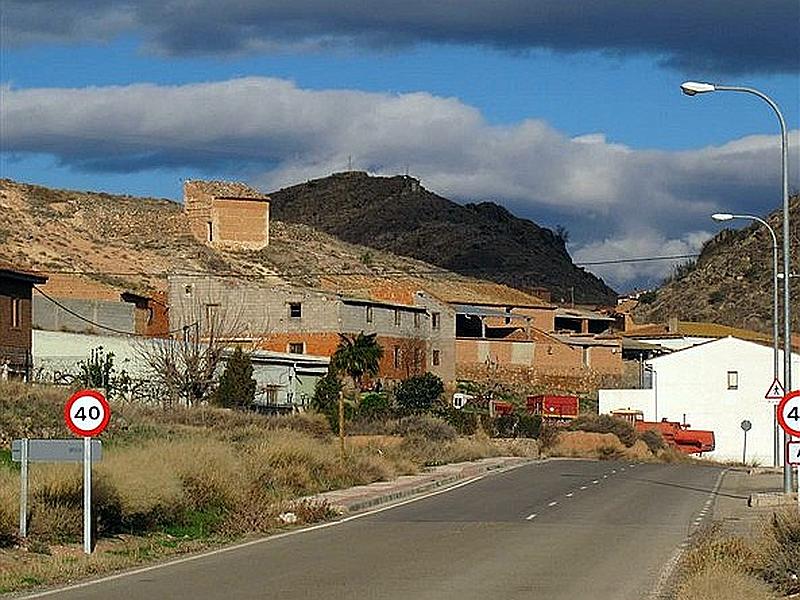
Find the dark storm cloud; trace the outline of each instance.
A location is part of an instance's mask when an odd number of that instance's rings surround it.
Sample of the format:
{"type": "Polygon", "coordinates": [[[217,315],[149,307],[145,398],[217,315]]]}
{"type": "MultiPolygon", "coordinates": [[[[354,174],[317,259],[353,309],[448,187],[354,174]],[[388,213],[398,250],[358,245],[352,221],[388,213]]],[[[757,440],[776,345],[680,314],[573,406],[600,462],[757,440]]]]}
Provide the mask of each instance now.
{"type": "Polygon", "coordinates": [[[337,48],[389,49],[420,43],[447,43],[477,45],[516,52],[540,49],[566,53],[596,51],[622,55],[645,54],[654,56],[665,65],[695,71],[729,73],[756,72],[797,72],[800,68],[800,3],[796,0],[444,0],[406,0],[402,2],[379,0],[275,0],[143,0],[111,3],[94,0],[4,0],[6,38],[10,43],[23,44],[50,41],[72,42],[109,39],[123,32],[141,33],[150,49],[167,54],[220,54],[337,48]]]}

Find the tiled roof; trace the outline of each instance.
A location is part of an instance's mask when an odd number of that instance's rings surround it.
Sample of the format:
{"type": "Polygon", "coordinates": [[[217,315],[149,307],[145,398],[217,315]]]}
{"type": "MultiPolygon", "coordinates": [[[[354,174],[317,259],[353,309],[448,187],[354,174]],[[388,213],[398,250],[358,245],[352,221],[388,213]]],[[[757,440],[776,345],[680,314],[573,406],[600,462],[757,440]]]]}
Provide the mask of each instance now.
{"type": "Polygon", "coordinates": [[[466,278],[455,278],[452,274],[450,279],[416,277],[412,276],[387,278],[377,275],[351,276],[341,276],[331,275],[324,277],[320,284],[323,288],[340,293],[405,304],[414,304],[414,294],[418,291],[424,291],[444,302],[452,304],[494,306],[505,306],[555,308],[554,306],[533,295],[496,283],[466,278]]]}
{"type": "Polygon", "coordinates": [[[701,322],[679,321],[676,331],[670,332],[666,324],[651,324],[638,327],[626,333],[626,337],[639,338],[680,337],[686,336],[693,337],[721,338],[729,336],[751,341],[771,341],[770,335],[750,330],[709,322],[701,322]]]}

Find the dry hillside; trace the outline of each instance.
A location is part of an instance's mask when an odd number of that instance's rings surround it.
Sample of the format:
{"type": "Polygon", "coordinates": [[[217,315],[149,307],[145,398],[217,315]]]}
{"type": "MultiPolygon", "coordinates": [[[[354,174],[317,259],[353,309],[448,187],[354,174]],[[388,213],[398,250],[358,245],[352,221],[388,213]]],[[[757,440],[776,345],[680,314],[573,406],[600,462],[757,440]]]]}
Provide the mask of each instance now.
{"type": "MultiPolygon", "coordinates": [[[[639,304],[634,315],[638,322],[652,321],[663,322],[672,316],[688,321],[708,321],[765,332],[771,331],[773,308],[772,287],[773,283],[772,238],[762,225],[755,224],[740,230],[725,229],[706,243],[697,261],[685,264],[676,270],[676,276],[657,291],[651,302],[639,304]]],[[[800,248],[800,196],[792,199],[790,208],[792,272],[798,274],[800,262],[798,255],[800,248]]],[[[776,210],[766,218],[778,236],[779,253],[782,250],[782,210],[776,210]]],[[[800,280],[794,277],[791,289],[794,307],[800,304],[800,280]]],[[[800,331],[800,316],[795,309],[792,313],[793,331],[800,331]]],[[[782,252],[779,256],[779,271],[783,270],[782,252]]]]}
{"type": "MultiPolygon", "coordinates": [[[[169,200],[53,189],[2,179],[0,183],[0,261],[50,274],[82,274],[99,289],[164,290],[167,272],[201,271],[250,279],[280,279],[303,285],[379,298],[408,302],[413,291],[429,282],[443,295],[462,297],[465,290],[501,297],[531,297],[505,287],[464,277],[420,261],[346,242],[302,224],[272,221],[270,245],[261,251],[230,251],[216,250],[196,241],[191,235],[180,204],[169,200]]],[[[63,287],[62,277],[53,277],[53,284],[63,287]]]]}

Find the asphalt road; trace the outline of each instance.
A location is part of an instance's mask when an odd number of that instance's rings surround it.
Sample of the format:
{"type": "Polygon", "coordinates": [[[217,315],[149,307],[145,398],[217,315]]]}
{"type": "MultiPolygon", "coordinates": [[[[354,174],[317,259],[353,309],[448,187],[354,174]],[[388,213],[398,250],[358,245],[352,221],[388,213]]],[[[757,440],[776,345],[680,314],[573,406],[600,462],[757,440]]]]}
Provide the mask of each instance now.
{"type": "Polygon", "coordinates": [[[335,525],[274,539],[225,552],[48,595],[57,600],[72,600],[186,598],[193,600],[276,599],[484,600],[489,599],[635,599],[648,597],[663,568],[693,526],[699,525],[721,469],[681,465],[652,465],[574,460],[537,463],[490,476],[458,489],[335,525]]]}

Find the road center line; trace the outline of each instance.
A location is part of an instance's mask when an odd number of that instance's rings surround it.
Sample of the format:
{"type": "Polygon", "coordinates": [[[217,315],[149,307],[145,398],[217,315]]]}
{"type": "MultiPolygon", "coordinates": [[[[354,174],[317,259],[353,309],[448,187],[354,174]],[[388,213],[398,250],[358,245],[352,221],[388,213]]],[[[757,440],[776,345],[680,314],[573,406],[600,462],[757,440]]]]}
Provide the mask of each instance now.
{"type": "Polygon", "coordinates": [[[549,507],[552,507],[558,504],[558,502],[557,501],[553,501],[548,504],[549,507]]]}
{"type": "Polygon", "coordinates": [[[526,520],[532,520],[537,517],[537,514],[535,513],[532,514],[526,517],[526,520]]]}
{"type": "Polygon", "coordinates": [[[573,497],[573,492],[571,492],[566,494],[566,497],[571,498],[569,497],[573,497]]]}
{"type": "Polygon", "coordinates": [[[581,485],[580,490],[586,490],[587,488],[587,486],[582,486],[581,485]]]}
{"type": "Polygon", "coordinates": [[[599,480],[593,480],[592,483],[594,484],[598,484],[599,482],[599,480]]]}

